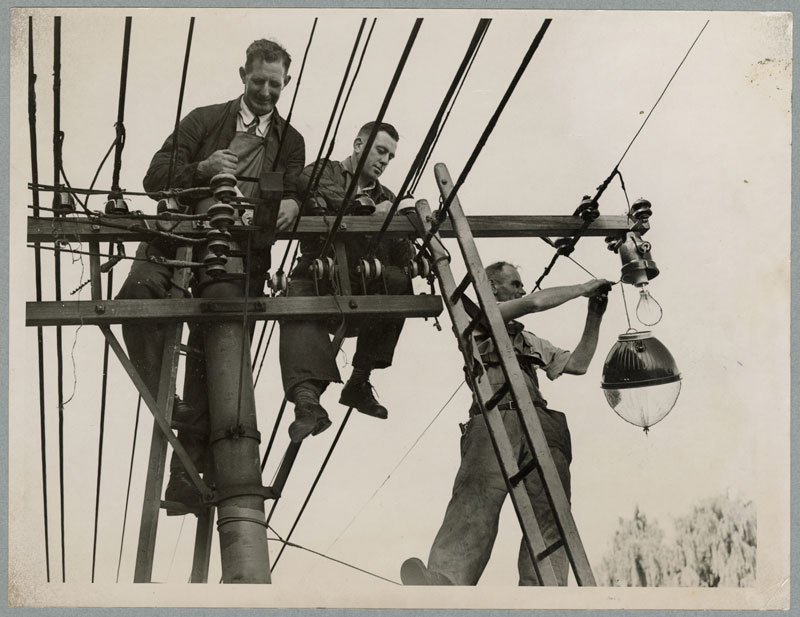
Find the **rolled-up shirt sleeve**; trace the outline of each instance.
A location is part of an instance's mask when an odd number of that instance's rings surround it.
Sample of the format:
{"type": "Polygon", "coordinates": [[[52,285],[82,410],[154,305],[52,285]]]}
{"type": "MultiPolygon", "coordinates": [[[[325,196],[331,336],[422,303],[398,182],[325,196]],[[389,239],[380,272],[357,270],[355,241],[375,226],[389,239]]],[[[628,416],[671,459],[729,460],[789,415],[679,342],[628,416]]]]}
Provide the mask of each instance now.
{"type": "Polygon", "coordinates": [[[571,355],[570,351],[558,348],[548,341],[535,336],[526,331],[524,335],[527,343],[534,355],[538,356],[541,361],[540,367],[545,373],[550,380],[554,380],[563,374],[564,369],[571,355]]]}

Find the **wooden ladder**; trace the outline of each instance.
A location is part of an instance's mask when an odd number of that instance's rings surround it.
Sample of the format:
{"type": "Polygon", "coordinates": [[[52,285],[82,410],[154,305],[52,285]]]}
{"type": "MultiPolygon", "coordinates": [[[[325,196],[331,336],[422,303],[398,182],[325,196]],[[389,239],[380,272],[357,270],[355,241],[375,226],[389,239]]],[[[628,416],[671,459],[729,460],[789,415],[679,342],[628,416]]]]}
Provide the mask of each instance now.
{"type": "MultiPolygon", "coordinates": [[[[578,585],[595,586],[595,580],[572,515],[569,502],[554,463],[538,416],[527,388],[488,278],[481,262],[473,236],[457,196],[452,199],[448,212],[467,270],[466,277],[457,285],[450,268],[450,257],[436,235],[429,243],[433,259],[433,267],[464,358],[468,381],[483,415],[510,495],[540,584],[558,585],[549,556],[558,549],[564,546],[578,585]],[[523,481],[527,473],[539,473],[559,530],[560,540],[549,547],[545,544],[523,481]],[[527,445],[536,465],[520,470],[497,405],[507,393],[512,396],[520,417],[527,445]],[[507,383],[495,392],[485,377],[474,336],[474,329],[479,323],[488,328],[496,346],[507,383]],[[467,306],[473,302],[463,295],[471,286],[480,304],[479,314],[472,318],[467,306]]],[[[436,181],[443,199],[447,201],[453,188],[453,182],[445,165],[440,163],[435,168],[436,181]]],[[[417,203],[417,212],[427,235],[432,231],[431,211],[426,201],[420,199],[417,203]]]]}

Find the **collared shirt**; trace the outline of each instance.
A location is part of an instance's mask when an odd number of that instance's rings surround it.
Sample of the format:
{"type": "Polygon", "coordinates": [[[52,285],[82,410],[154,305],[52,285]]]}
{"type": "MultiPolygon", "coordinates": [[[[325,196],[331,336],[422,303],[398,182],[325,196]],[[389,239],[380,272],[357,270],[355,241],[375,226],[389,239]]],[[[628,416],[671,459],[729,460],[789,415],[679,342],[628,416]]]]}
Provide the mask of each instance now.
{"type": "MultiPolygon", "coordinates": [[[[526,330],[521,322],[511,321],[505,325],[527,387],[549,445],[561,449],[571,461],[571,441],[565,415],[561,412],[549,409],[539,389],[537,370],[543,370],[550,380],[554,380],[562,374],[571,354],[526,330]]],[[[477,350],[480,354],[492,391],[496,393],[505,383],[505,378],[500,361],[500,356],[488,331],[483,326],[478,326],[475,331],[477,350]]],[[[510,391],[500,403],[513,402],[510,391]]],[[[477,404],[473,404],[471,415],[480,412],[477,404]]]]}
{"type": "MultiPolygon", "coordinates": [[[[369,186],[361,187],[360,180],[356,188],[355,196],[362,195],[367,195],[371,197],[376,193],[382,197],[385,197],[385,191],[381,190],[377,191],[378,187],[378,181],[374,180],[369,186]]],[[[354,175],[356,164],[353,163],[353,156],[349,156],[340,163],[351,180],[354,175]]],[[[393,199],[393,197],[391,198],[387,197],[387,199],[393,199]]]]}
{"type": "MultiPolygon", "coordinates": [[[[244,95],[240,99],[240,108],[237,117],[237,123],[236,130],[239,132],[247,132],[254,122],[256,118],[255,114],[250,109],[245,102],[244,95]]],[[[258,117],[258,125],[256,129],[256,135],[263,137],[267,134],[271,120],[273,111],[258,117]]]]}

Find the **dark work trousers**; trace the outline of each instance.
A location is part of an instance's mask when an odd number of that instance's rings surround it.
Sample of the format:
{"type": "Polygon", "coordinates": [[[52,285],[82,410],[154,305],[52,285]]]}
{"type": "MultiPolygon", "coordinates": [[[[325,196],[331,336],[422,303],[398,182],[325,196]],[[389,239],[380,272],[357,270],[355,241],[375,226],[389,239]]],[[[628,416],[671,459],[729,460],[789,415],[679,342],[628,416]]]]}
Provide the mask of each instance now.
{"type": "MultiPolygon", "coordinates": [[[[470,420],[461,448],[462,458],[444,520],[431,548],[428,564],[429,570],[445,575],[456,585],[476,585],[490,557],[497,533],[501,509],[507,495],[507,490],[484,418],[479,413],[470,420]]],[[[560,534],[539,474],[535,469],[524,480],[545,545],[549,546],[560,539],[560,534]]],[[[531,460],[516,410],[500,411],[520,469],[531,460]]],[[[520,545],[518,560],[519,585],[538,585],[537,579],[529,553],[523,539],[520,545]]],[[[551,447],[550,451],[568,498],[570,494],[569,460],[561,449],[551,447]]],[[[565,550],[562,546],[549,557],[559,585],[566,585],[569,565],[565,550]]]]}
{"type": "MultiPolygon", "coordinates": [[[[330,333],[335,331],[341,320],[282,320],[280,332],[280,360],[283,384],[287,399],[293,402],[293,388],[301,382],[312,380],[325,388],[329,382],[342,382],[336,362],[336,352],[332,349],[330,333]]],[[[386,368],[391,365],[395,348],[404,324],[404,319],[386,319],[366,318],[348,323],[348,335],[358,329],[356,351],[352,361],[353,367],[367,370],[386,368]]],[[[385,283],[379,279],[367,284],[367,294],[409,295],[413,293],[411,281],[402,268],[384,264],[383,273],[385,283]]],[[[317,287],[310,275],[294,273],[289,283],[288,296],[315,296],[319,288],[319,295],[329,295],[333,292],[329,282],[320,282],[317,287]]],[[[350,273],[352,293],[357,296],[364,291],[360,276],[355,273],[350,273]]]]}
{"type": "MultiPolygon", "coordinates": [[[[202,474],[208,439],[208,410],[202,330],[198,327],[190,327],[184,386],[183,399],[191,408],[191,412],[183,415],[173,413],[173,420],[192,426],[191,430],[178,430],[178,439],[187,451],[196,467],[202,474]]],[[[169,325],[156,322],[138,324],[130,323],[122,325],[122,333],[131,361],[153,396],[157,399],[166,332],[169,325]]],[[[145,261],[134,261],[128,276],[117,296],[118,299],[164,299],[168,297],[172,288],[173,269],[167,266],[145,261]]],[[[145,242],[138,247],[136,257],[143,258],[161,253],[145,242]]],[[[170,464],[171,472],[184,467],[174,452],[170,464]]]]}

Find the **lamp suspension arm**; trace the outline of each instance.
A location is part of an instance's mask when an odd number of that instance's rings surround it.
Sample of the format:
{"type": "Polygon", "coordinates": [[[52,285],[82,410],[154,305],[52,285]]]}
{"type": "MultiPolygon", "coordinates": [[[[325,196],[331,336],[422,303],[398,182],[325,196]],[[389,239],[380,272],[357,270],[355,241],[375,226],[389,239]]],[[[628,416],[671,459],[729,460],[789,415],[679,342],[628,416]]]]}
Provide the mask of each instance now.
{"type": "MultiPolygon", "coordinates": [[[[45,394],[44,349],[43,330],[41,326],[37,330],[40,438],[44,534],[46,575],[46,580],[50,583],[49,526],[47,488],[46,442],[45,417],[45,394]]],[[[38,185],[38,159],[36,117],[36,102],[33,33],[33,18],[29,15],[28,26],[28,107],[31,159],[31,167],[32,181],[34,185],[38,185]]],[[[41,252],[37,241],[34,245],[35,277],[36,302],[42,301],[41,252]]],[[[34,216],[39,217],[39,189],[33,188],[32,195],[34,216]]]]}
{"type": "Polygon", "coordinates": [[[402,54],[385,96],[374,125],[360,157],[351,182],[345,194],[343,201],[333,225],[325,240],[320,256],[328,255],[344,215],[347,214],[349,202],[355,191],[361,174],[376,137],[379,128],[397,85],[423,20],[422,18],[417,18],[414,23],[402,54]]]}
{"type": "Polygon", "coordinates": [[[165,188],[169,188],[171,184],[174,167],[176,161],[179,139],[179,128],[184,94],[188,71],[188,66],[190,55],[195,17],[193,15],[190,20],[180,86],[173,138],[172,149],[170,157],[170,163],[168,168],[167,183],[165,188]]]}
{"type": "MultiPolygon", "coordinates": [[[[367,18],[362,19],[350,56],[330,115],[316,159],[309,178],[309,189],[306,194],[311,194],[318,183],[317,174],[322,172],[319,168],[322,160],[322,156],[333,124],[342,94],[344,90],[363,31],[366,24],[367,18]]],[[[290,250],[291,242],[288,242],[277,272],[282,272],[290,250]]],[[[302,203],[298,215],[295,219],[291,235],[293,237],[298,228],[300,220],[303,214],[302,203]]]]}
{"type": "Polygon", "coordinates": [[[407,191],[413,180],[416,177],[429,156],[438,133],[446,110],[475,55],[482,39],[492,20],[484,17],[479,22],[460,65],[459,66],[423,141],[410,169],[385,218],[381,228],[371,241],[366,257],[370,259],[374,257],[381,239],[395,214],[401,200],[407,196],[407,191]]]}
{"type": "Polygon", "coordinates": [[[130,35],[131,31],[132,17],[128,16],[125,19],[125,23],[120,81],[117,121],[115,125],[116,133],[115,150],[111,192],[114,198],[121,197],[120,190],[119,181],[122,159],[122,152],[124,148],[126,135],[124,123],[124,115],[127,83],[128,63],[130,47],[130,35]]]}
{"type": "Polygon", "coordinates": [[[493,115],[490,119],[452,190],[441,206],[434,221],[422,244],[421,251],[425,250],[441,224],[446,217],[447,212],[460,187],[466,179],[471,169],[497,123],[501,114],[534,54],[537,50],[552,20],[548,17],[543,22],[533,39],[517,70],[493,115]]]}
{"type": "MultiPolygon", "coordinates": [[[[642,123],[628,144],[619,160],[603,183],[599,186],[595,195],[591,200],[591,208],[596,210],[599,206],[598,201],[615,176],[619,175],[624,191],[624,183],[619,167],[627,154],[664,96],[666,92],[711,20],[707,20],[704,24],[686,52],[642,123]]],[[[562,245],[552,257],[550,262],[534,285],[534,289],[539,289],[542,281],[550,272],[561,254],[569,254],[575,246],[583,233],[593,220],[592,218],[586,218],[578,233],[570,239],[568,243],[562,245]]]]}

